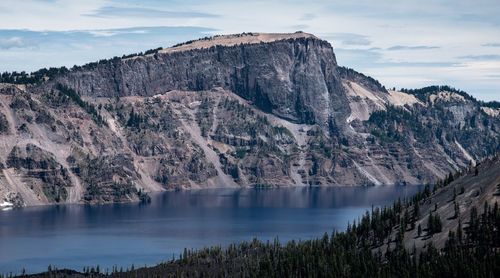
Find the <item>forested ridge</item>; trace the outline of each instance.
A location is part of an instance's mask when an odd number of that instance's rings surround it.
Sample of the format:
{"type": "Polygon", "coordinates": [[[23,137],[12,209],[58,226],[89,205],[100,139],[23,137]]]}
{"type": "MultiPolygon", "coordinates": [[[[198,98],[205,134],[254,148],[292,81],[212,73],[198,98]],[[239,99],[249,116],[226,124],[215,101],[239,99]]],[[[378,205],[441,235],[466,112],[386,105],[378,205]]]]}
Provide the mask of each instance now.
{"type": "MultiPolygon", "coordinates": [[[[433,186],[426,186],[423,191],[407,199],[395,201],[391,206],[375,208],[365,214],[360,220],[348,225],[347,231],[326,233],[321,237],[313,240],[293,241],[282,243],[278,240],[264,242],[256,240],[231,245],[225,248],[218,246],[196,250],[185,250],[180,257],[152,267],[137,268],[133,266],[126,269],[121,268],[103,269],[98,266],[86,268],[81,272],[66,270],[59,270],[50,266],[47,272],[27,277],[500,277],[500,210],[497,200],[500,190],[500,184],[496,184],[489,192],[487,184],[476,187],[478,194],[490,194],[492,202],[485,202],[482,207],[472,206],[461,212],[455,210],[455,214],[468,213],[467,221],[460,222],[456,229],[449,229],[445,243],[442,248],[434,246],[431,241],[424,247],[405,248],[404,232],[418,229],[418,237],[430,238],[444,232],[442,225],[443,217],[439,215],[436,201],[434,210],[430,210],[425,227],[415,226],[417,220],[423,217],[422,206],[452,192],[453,199],[448,202],[456,202],[458,195],[465,194],[463,188],[455,189],[466,176],[484,180],[480,175],[491,175],[492,171],[498,173],[499,159],[495,158],[453,175],[451,174],[433,186]]],[[[493,180],[497,182],[500,175],[496,175],[493,180]]]]}
{"type": "Polygon", "coordinates": [[[432,94],[442,92],[450,92],[455,93],[463,97],[467,100],[478,103],[482,106],[493,108],[500,108],[500,103],[497,101],[484,101],[478,100],[471,95],[464,91],[459,89],[457,89],[447,85],[431,85],[433,86],[428,86],[416,89],[400,88],[402,92],[414,95],[419,99],[423,101],[427,101],[427,97],[432,94]]]}
{"type": "Polygon", "coordinates": [[[102,59],[98,61],[94,62],[88,63],[82,66],[75,65],[69,69],[65,66],[57,67],[42,68],[38,70],[28,73],[26,71],[16,72],[18,71],[7,72],[7,71],[0,74],[0,83],[23,84],[25,85],[30,84],[39,84],[44,82],[57,76],[63,75],[75,70],[96,68],[98,64],[118,63],[122,59],[127,59],[140,56],[156,54],[163,47],[158,47],[158,48],[147,50],[143,52],[135,53],[124,55],[120,57],[116,56],[110,59],[102,59]]]}

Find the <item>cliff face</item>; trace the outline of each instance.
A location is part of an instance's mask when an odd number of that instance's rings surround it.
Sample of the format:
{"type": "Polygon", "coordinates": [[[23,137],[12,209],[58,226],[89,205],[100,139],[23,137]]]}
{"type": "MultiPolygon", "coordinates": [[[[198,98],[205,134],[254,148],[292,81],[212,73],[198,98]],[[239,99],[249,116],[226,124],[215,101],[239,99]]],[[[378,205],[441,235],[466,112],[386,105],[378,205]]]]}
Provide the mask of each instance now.
{"type": "Polygon", "coordinates": [[[28,205],[61,202],[117,202],[137,200],[143,191],[233,186],[349,185],[418,184],[432,182],[499,150],[500,110],[494,106],[478,102],[462,92],[445,87],[403,92],[387,90],[375,80],[349,69],[338,67],[331,45],[307,33],[289,34],[248,34],[218,37],[191,42],[145,55],[103,61],[64,71],[39,84],[24,85],[0,84],[0,198],[28,205]]]}
{"type": "MultiPolygon", "coordinates": [[[[64,76],[56,78],[54,82],[63,84],[86,96],[98,97],[133,96],[152,96],[174,90],[189,91],[201,91],[219,87],[232,92],[249,101],[262,110],[297,123],[325,123],[332,112],[345,112],[345,95],[342,89],[340,79],[336,70],[337,65],[332,47],[326,42],[305,34],[300,36],[262,43],[239,44],[230,46],[214,45],[207,48],[195,48],[182,51],[163,51],[155,54],[124,59],[117,59],[110,62],[74,71],[64,76]]],[[[258,37],[260,35],[247,35],[258,37]]]]}

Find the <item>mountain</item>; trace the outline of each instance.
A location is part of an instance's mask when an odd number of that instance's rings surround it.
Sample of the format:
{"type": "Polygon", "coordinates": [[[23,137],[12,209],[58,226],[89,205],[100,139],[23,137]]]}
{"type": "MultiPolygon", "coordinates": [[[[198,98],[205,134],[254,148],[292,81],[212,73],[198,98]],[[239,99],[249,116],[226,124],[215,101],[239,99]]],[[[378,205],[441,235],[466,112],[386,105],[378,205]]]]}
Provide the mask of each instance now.
{"type": "Polygon", "coordinates": [[[254,186],[343,185],[422,184],[437,181],[500,150],[500,109],[497,103],[483,103],[461,91],[445,86],[436,86],[415,90],[388,90],[377,81],[353,70],[338,66],[331,44],[310,34],[298,32],[290,34],[247,33],[199,39],[165,49],[161,48],[71,68],[43,69],[28,75],[24,73],[5,73],[1,75],[0,99],[0,197],[21,206],[66,202],[120,202],[138,200],[147,192],[171,189],[254,186]]]}
{"type": "Polygon", "coordinates": [[[59,270],[50,267],[48,272],[27,276],[32,277],[220,277],[401,277],[498,277],[500,273],[499,263],[500,257],[500,208],[498,204],[500,193],[500,157],[492,157],[447,178],[407,199],[395,201],[392,205],[374,208],[359,220],[348,226],[347,230],[309,240],[293,241],[283,244],[278,240],[263,242],[256,240],[233,244],[224,249],[219,246],[193,250],[185,249],[181,257],[150,267],[119,269],[115,267],[110,272],[102,273],[99,267],[85,268],[83,272],[71,270],[59,270]]]}

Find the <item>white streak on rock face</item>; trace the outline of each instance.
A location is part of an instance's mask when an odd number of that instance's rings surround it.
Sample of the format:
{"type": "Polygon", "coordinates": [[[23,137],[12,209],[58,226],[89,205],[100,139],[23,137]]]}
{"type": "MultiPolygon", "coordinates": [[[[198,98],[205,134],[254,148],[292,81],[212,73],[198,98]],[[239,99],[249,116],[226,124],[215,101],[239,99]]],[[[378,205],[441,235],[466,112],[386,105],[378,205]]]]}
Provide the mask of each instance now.
{"type": "MultiPolygon", "coordinates": [[[[272,114],[265,113],[260,110],[255,110],[255,113],[259,114],[267,118],[272,125],[285,127],[292,134],[296,141],[299,150],[297,163],[291,166],[290,176],[294,182],[298,186],[304,186],[308,184],[308,178],[306,164],[306,153],[308,141],[307,131],[308,131],[314,126],[305,124],[298,124],[279,118],[272,114]],[[305,173],[303,178],[301,173],[305,173]]],[[[236,95],[233,96],[243,103],[247,103],[247,101],[236,95]]]]}
{"type": "Polygon", "coordinates": [[[389,93],[388,98],[388,102],[393,105],[396,106],[402,106],[409,105],[411,106],[416,104],[425,105],[413,95],[405,93],[398,91],[394,91],[390,90],[389,93]]]}
{"type": "Polygon", "coordinates": [[[355,120],[365,121],[369,119],[370,116],[372,111],[371,112],[369,106],[365,101],[361,101],[363,102],[351,103],[349,104],[351,109],[351,115],[346,119],[347,123],[350,123],[355,120]]]}
{"type": "Polygon", "coordinates": [[[370,91],[364,87],[356,83],[349,81],[348,80],[345,84],[348,91],[348,95],[356,97],[356,96],[361,98],[363,99],[367,99],[371,101],[377,106],[381,108],[385,107],[386,102],[382,97],[377,95],[377,93],[370,91]]]}
{"type": "Polygon", "coordinates": [[[457,93],[445,91],[443,91],[436,94],[433,94],[429,96],[430,101],[434,104],[435,102],[440,101],[452,102],[451,101],[465,102],[465,98],[457,93]]]}
{"type": "Polygon", "coordinates": [[[490,116],[495,117],[496,117],[500,116],[500,109],[498,109],[487,107],[481,107],[481,110],[490,116]]]}
{"type": "Polygon", "coordinates": [[[364,87],[356,83],[349,81],[345,81],[344,86],[347,91],[347,95],[349,99],[349,104],[351,111],[351,115],[347,118],[347,122],[349,123],[355,120],[365,121],[368,120],[372,112],[380,110],[385,110],[386,104],[386,100],[381,96],[377,93],[369,91],[364,87]]]}
{"type": "MultiPolygon", "coordinates": [[[[214,185],[221,187],[238,187],[234,180],[222,170],[223,168],[217,153],[213,149],[209,147],[209,142],[201,135],[201,131],[199,127],[195,121],[190,121],[183,118],[179,116],[179,118],[182,123],[184,128],[191,136],[194,142],[201,148],[205,155],[208,159],[214,166],[217,172],[218,183],[214,185]]],[[[185,110],[185,112],[189,114],[192,119],[196,118],[192,110],[185,110]]]]}
{"type": "Polygon", "coordinates": [[[458,141],[455,140],[455,143],[462,152],[463,153],[465,158],[469,161],[471,161],[473,166],[477,165],[475,160],[458,141]]]}
{"type": "Polygon", "coordinates": [[[13,203],[4,201],[3,203],[0,203],[0,207],[2,208],[7,207],[12,207],[13,205],[13,203]]]}
{"type": "MultiPolygon", "coordinates": [[[[128,146],[127,140],[120,126],[113,117],[106,112],[101,115],[105,118],[109,128],[123,144],[124,148],[134,159],[134,166],[141,176],[142,188],[137,183],[136,188],[153,192],[163,191],[162,186],[157,182],[153,180],[143,167],[145,166],[138,162],[140,160],[137,156],[128,146]]],[[[72,192],[76,190],[71,188],[70,193],[70,197],[69,199],[72,203],[72,192]]]]}
{"type": "Polygon", "coordinates": [[[357,163],[358,162],[353,161],[354,164],[359,172],[374,184],[377,186],[383,185],[381,184],[383,183],[378,180],[372,175],[357,163]]]}
{"type": "Polygon", "coordinates": [[[20,177],[15,173],[14,169],[4,169],[3,171],[4,181],[0,182],[0,185],[4,186],[8,192],[16,192],[20,194],[25,205],[32,206],[41,205],[45,202],[39,198],[36,193],[27,186],[21,182],[20,177]]]}

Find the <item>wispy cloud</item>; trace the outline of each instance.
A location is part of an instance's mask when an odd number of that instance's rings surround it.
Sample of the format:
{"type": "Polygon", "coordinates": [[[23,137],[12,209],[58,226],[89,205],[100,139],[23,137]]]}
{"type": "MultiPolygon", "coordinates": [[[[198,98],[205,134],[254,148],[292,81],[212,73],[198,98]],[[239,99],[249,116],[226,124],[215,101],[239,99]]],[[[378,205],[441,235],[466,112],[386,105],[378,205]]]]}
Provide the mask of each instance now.
{"type": "Polygon", "coordinates": [[[0,38],[0,49],[23,48],[30,46],[23,38],[19,37],[11,37],[9,38],[0,38]]]}
{"type": "Polygon", "coordinates": [[[302,15],[299,20],[305,21],[309,21],[315,19],[317,16],[315,14],[311,13],[306,13],[302,15]]]}
{"type": "Polygon", "coordinates": [[[334,42],[334,44],[339,43],[345,46],[367,46],[371,44],[372,42],[367,36],[359,34],[353,33],[332,33],[330,34],[324,34],[322,37],[326,39],[330,40],[334,42]]]}
{"type": "Polygon", "coordinates": [[[158,9],[138,7],[123,7],[109,6],[105,6],[85,15],[96,17],[156,17],[179,18],[201,18],[218,17],[218,15],[208,13],[188,11],[175,11],[158,9]]]}
{"type": "Polygon", "coordinates": [[[298,31],[302,31],[309,28],[309,25],[305,24],[299,24],[297,25],[293,25],[290,27],[294,30],[298,31]]]}
{"type": "Polygon", "coordinates": [[[411,67],[430,68],[438,68],[455,67],[460,65],[459,63],[453,62],[381,62],[376,64],[381,67],[411,67]]]}
{"type": "Polygon", "coordinates": [[[481,44],[481,46],[486,47],[500,47],[500,43],[484,43],[486,44],[481,44]]]}
{"type": "Polygon", "coordinates": [[[409,50],[427,50],[434,49],[438,49],[441,47],[435,46],[428,46],[422,45],[412,46],[397,45],[393,46],[386,49],[390,51],[409,50]]]}
{"type": "MultiPolygon", "coordinates": [[[[500,19],[494,11],[489,11],[485,5],[484,10],[483,10],[478,13],[467,13],[459,14],[455,16],[458,21],[466,21],[474,23],[482,23],[489,24],[495,26],[500,26],[500,19]],[[491,15],[485,16],[485,12],[486,12],[491,15]]],[[[492,6],[492,8],[496,9],[500,8],[500,5],[496,4],[496,6],[492,6]]]]}
{"type": "Polygon", "coordinates": [[[474,60],[500,60],[500,55],[492,54],[485,54],[483,55],[468,55],[456,57],[459,59],[474,60]]]}
{"type": "Polygon", "coordinates": [[[107,37],[119,35],[138,34],[145,34],[150,33],[152,29],[156,29],[159,27],[136,27],[134,28],[128,28],[114,29],[92,30],[87,30],[77,31],[80,32],[86,32],[96,37],[107,37]]]}
{"type": "Polygon", "coordinates": [[[353,65],[356,65],[356,69],[362,68],[366,69],[367,68],[372,67],[376,64],[381,62],[383,58],[382,53],[376,49],[364,49],[342,48],[336,48],[334,49],[336,56],[339,65],[344,66],[353,67],[353,65]]]}

